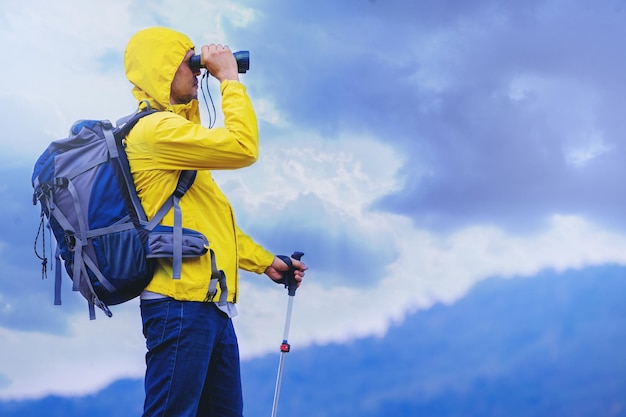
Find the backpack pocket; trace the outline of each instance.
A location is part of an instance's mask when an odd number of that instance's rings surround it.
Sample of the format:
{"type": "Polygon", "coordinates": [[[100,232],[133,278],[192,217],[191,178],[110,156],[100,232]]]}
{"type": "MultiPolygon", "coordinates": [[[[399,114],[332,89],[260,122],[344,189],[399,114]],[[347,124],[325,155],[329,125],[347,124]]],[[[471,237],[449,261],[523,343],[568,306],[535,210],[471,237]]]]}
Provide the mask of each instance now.
{"type": "Polygon", "coordinates": [[[151,280],[154,268],[153,264],[147,259],[142,237],[137,228],[131,228],[123,231],[104,234],[93,238],[92,243],[97,261],[97,268],[102,274],[96,274],[90,269],[90,276],[94,291],[102,301],[108,305],[119,304],[137,296],[151,280]]]}
{"type": "MultiPolygon", "coordinates": [[[[147,249],[147,258],[173,258],[174,242],[173,227],[169,226],[158,225],[148,234],[147,249]]],[[[198,257],[207,253],[209,248],[209,240],[201,233],[192,229],[182,228],[182,258],[189,258],[198,257]]]]}

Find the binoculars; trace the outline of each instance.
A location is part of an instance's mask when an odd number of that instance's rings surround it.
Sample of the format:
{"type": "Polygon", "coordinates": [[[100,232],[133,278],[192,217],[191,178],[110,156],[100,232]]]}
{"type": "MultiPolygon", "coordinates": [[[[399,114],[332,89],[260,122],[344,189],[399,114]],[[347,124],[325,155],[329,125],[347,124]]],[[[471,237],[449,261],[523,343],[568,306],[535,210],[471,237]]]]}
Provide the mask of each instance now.
{"type": "MultiPolygon", "coordinates": [[[[238,69],[238,73],[242,74],[246,72],[249,68],[249,51],[239,51],[233,53],[237,63],[238,69]]],[[[204,68],[204,66],[201,59],[201,55],[192,56],[189,62],[189,65],[192,71],[195,72],[200,70],[200,68],[204,68]]]]}

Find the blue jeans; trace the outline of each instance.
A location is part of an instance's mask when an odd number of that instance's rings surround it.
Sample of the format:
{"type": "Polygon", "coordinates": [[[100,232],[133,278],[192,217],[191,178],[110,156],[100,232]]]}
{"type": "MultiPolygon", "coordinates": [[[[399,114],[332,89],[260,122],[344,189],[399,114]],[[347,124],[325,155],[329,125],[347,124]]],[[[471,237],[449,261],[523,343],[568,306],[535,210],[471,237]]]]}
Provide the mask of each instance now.
{"type": "Polygon", "coordinates": [[[242,417],[243,407],[238,344],[231,319],[213,303],[183,302],[169,298],[140,301],[144,335],[147,347],[146,361],[144,417],[196,417],[205,416],[242,417]]]}

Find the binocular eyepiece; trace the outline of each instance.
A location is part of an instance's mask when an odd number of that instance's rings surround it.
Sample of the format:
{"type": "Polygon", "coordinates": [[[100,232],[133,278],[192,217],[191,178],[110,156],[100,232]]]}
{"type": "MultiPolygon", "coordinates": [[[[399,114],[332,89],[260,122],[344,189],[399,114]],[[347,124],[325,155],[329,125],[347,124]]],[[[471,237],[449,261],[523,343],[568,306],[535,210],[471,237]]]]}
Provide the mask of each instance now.
{"type": "MultiPolygon", "coordinates": [[[[237,63],[238,69],[238,73],[242,74],[246,72],[249,68],[249,51],[239,51],[233,53],[237,63]]],[[[189,62],[189,65],[192,71],[195,72],[200,70],[200,68],[204,68],[204,66],[201,59],[201,55],[192,56],[189,62]]]]}

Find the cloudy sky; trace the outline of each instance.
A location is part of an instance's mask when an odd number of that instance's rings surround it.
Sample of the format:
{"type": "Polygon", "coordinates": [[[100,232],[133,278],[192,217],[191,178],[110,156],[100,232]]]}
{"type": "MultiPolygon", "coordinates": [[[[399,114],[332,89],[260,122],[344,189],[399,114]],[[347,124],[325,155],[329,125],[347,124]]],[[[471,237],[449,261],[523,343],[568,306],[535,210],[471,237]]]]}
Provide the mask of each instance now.
{"type": "MultiPolygon", "coordinates": [[[[50,141],[64,136],[75,119],[87,118],[116,119],[135,110],[130,87],[124,75],[122,57],[127,40],[139,29],[160,24],[186,32],[198,46],[211,42],[227,44],[234,50],[251,50],[251,70],[242,78],[258,111],[262,144],[259,163],[244,170],[214,173],[217,180],[233,202],[241,227],[276,254],[303,251],[310,270],[295,300],[290,339],[292,346],[338,342],[385,332],[389,324],[436,303],[455,303],[478,281],[495,276],[506,278],[530,276],[546,268],[558,270],[605,264],[626,264],[626,223],[623,215],[626,166],[621,160],[626,142],[625,92],[626,62],[622,41],[626,36],[626,11],[621,1],[561,0],[500,1],[353,0],[283,1],[108,0],[100,2],[23,0],[0,5],[0,111],[3,129],[0,145],[0,399],[37,397],[52,393],[69,395],[92,392],[120,377],[142,377],[144,346],[137,301],[113,308],[114,317],[89,321],[85,303],[65,281],[63,307],[52,306],[53,279],[41,280],[41,265],[32,251],[40,213],[31,203],[30,177],[35,160],[50,141]]],[[[244,359],[276,351],[281,340],[287,302],[286,291],[263,277],[245,273],[236,324],[244,359]]],[[[219,90],[214,79],[208,87],[219,106],[219,90]]]]}

